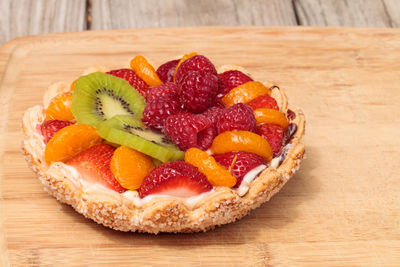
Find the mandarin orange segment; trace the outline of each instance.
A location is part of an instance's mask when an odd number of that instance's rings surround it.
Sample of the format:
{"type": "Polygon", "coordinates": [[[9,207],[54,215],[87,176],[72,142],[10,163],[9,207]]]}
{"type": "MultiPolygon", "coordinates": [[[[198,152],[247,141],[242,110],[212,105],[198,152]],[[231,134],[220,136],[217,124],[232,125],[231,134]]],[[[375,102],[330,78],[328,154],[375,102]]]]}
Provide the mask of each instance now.
{"type": "Polygon", "coordinates": [[[150,172],[155,167],[152,158],[142,153],[128,147],[124,146],[119,146],[115,151],[111,159],[110,167],[113,174],[116,179],[121,185],[123,187],[127,189],[134,190],[138,189],[141,185],[143,180],[150,172]]]}
{"type": "Polygon", "coordinates": [[[131,60],[130,65],[132,69],[140,78],[150,86],[154,87],[162,84],[162,82],[158,76],[153,66],[149,63],[145,57],[141,56],[136,56],[131,60]]]}
{"type": "Polygon", "coordinates": [[[175,76],[177,71],[179,67],[182,63],[184,61],[194,56],[198,55],[198,53],[194,52],[190,52],[192,53],[185,54],[180,60],[175,68],[173,75],[173,79],[175,82],[175,76]]]}
{"type": "Polygon", "coordinates": [[[45,151],[45,160],[48,165],[54,162],[64,162],[70,159],[85,150],[96,144],[101,143],[102,139],[97,133],[95,128],[91,126],[82,124],[72,124],[74,125],[67,126],[56,132],[54,136],[50,140],[46,146],[45,151]]]}
{"type": "Polygon", "coordinates": [[[253,111],[256,119],[257,124],[265,123],[269,123],[278,125],[285,129],[287,128],[289,123],[287,119],[283,113],[277,110],[272,109],[260,108],[253,111]]]}
{"type": "Polygon", "coordinates": [[[250,81],[234,88],[220,100],[226,105],[224,106],[229,107],[238,103],[247,103],[261,95],[270,94],[270,90],[260,82],[256,81],[250,81]]]}
{"type": "Polygon", "coordinates": [[[213,153],[217,154],[221,154],[230,152],[235,151],[243,151],[253,153],[258,155],[264,158],[268,163],[272,158],[273,152],[268,142],[261,136],[249,131],[226,131],[216,136],[212,144],[211,149],[213,153]]]}
{"type": "Polygon", "coordinates": [[[46,121],[51,120],[57,120],[74,121],[75,119],[71,111],[72,93],[70,92],[65,92],[53,98],[50,103],[45,112],[45,119],[46,121]]]}
{"type": "Polygon", "coordinates": [[[76,84],[76,82],[78,80],[75,80],[71,83],[70,88],[71,93],[74,89],[76,84]]]}
{"type": "Polygon", "coordinates": [[[237,180],[232,174],[221,165],[215,161],[215,159],[202,150],[195,148],[189,148],[185,153],[185,162],[186,162],[198,168],[200,172],[204,174],[212,185],[217,186],[223,186],[232,187],[236,184],[237,180]]]}

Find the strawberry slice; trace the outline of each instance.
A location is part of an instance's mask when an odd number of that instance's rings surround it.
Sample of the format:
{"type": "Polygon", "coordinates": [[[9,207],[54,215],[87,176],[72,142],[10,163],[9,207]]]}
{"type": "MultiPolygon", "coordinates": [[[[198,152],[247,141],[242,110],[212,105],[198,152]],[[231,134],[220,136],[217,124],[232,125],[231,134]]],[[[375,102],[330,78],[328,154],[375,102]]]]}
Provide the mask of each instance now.
{"type": "Polygon", "coordinates": [[[116,70],[113,70],[106,73],[123,79],[124,79],[143,96],[145,97],[147,91],[149,87],[133,70],[129,69],[120,69],[116,70]]]}
{"type": "Polygon", "coordinates": [[[45,122],[39,126],[39,130],[42,135],[43,135],[45,144],[47,144],[56,132],[57,132],[61,129],[74,123],[71,123],[73,122],[62,120],[50,120],[45,122]]]}
{"type": "Polygon", "coordinates": [[[153,194],[158,194],[182,197],[189,197],[198,195],[204,192],[210,191],[213,187],[209,182],[204,174],[200,173],[196,167],[182,161],[176,161],[163,164],[154,169],[143,181],[141,186],[139,189],[139,194],[141,198],[153,194]]]}
{"type": "Polygon", "coordinates": [[[235,152],[230,152],[222,154],[218,154],[212,155],[218,163],[222,165],[227,169],[230,169],[232,174],[237,178],[237,182],[235,187],[239,187],[245,175],[250,171],[260,165],[265,164],[265,162],[262,157],[252,153],[240,151],[233,151],[235,152]]]}
{"type": "Polygon", "coordinates": [[[110,167],[111,158],[114,152],[115,148],[109,145],[105,144],[100,144],[93,146],[77,155],[66,163],[67,164],[76,168],[80,173],[82,178],[88,181],[93,182],[99,183],[106,187],[118,192],[122,193],[126,191],[126,189],[122,187],[112,174],[110,167]]]}
{"type": "Polygon", "coordinates": [[[283,128],[281,126],[274,124],[265,123],[265,124],[258,125],[256,128],[256,133],[266,139],[270,145],[273,151],[274,155],[274,157],[278,155],[281,149],[283,144],[284,132],[283,128]]]}

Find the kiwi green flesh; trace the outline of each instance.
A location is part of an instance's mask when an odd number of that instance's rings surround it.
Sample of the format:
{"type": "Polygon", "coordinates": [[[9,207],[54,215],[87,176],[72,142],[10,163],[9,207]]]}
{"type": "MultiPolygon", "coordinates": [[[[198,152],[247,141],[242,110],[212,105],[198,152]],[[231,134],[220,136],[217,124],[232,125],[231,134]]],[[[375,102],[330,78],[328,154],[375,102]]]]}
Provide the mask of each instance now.
{"type": "Polygon", "coordinates": [[[98,132],[101,137],[110,142],[124,145],[148,155],[162,162],[180,160],[184,158],[184,152],[180,150],[169,141],[163,134],[154,132],[144,126],[138,118],[128,115],[118,115],[98,125],[98,132]]]}
{"type": "Polygon", "coordinates": [[[126,80],[107,74],[99,72],[95,72],[85,76],[81,76],[76,82],[72,99],[71,110],[78,123],[88,124],[96,128],[98,127],[98,124],[115,116],[116,115],[128,115],[141,117],[145,106],[145,101],[142,95],[135,90],[126,80]]]}

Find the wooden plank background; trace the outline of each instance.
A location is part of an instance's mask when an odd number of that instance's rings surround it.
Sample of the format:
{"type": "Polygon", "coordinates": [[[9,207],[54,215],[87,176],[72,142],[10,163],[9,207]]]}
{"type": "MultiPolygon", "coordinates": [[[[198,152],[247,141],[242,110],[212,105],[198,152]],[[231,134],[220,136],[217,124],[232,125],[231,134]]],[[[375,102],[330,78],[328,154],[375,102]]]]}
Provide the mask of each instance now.
{"type": "Polygon", "coordinates": [[[209,26],[213,25],[226,26],[252,26],[289,26],[297,25],[320,26],[382,27],[400,27],[400,0],[394,0],[0,0],[0,7],[2,14],[0,21],[0,44],[17,37],[35,34],[57,32],[65,32],[90,30],[136,28],[198,26],[209,26]]]}

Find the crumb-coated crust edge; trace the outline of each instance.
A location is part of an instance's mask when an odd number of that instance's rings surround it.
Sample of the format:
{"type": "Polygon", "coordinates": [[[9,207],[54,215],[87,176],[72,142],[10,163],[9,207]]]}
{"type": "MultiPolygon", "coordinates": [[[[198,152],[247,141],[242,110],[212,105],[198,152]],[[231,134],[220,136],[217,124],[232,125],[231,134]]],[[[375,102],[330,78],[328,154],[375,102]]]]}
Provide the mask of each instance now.
{"type": "MultiPolygon", "coordinates": [[[[46,172],[48,166],[29,152],[24,141],[23,150],[27,163],[37,175],[44,186],[45,190],[59,201],[70,205],[78,212],[102,225],[121,231],[135,231],[153,233],[166,232],[179,233],[189,233],[209,230],[216,226],[226,224],[241,218],[268,200],[281,189],[299,167],[305,152],[305,147],[301,140],[305,129],[305,121],[304,114],[300,111],[295,111],[296,117],[292,122],[297,125],[297,131],[290,142],[291,146],[281,165],[277,168],[267,167],[251,184],[249,190],[242,198],[234,190],[226,187],[218,187],[208,195],[193,209],[188,208],[183,201],[173,197],[164,199],[160,202],[155,199],[140,207],[135,206],[128,198],[112,198],[104,196],[86,194],[69,179],[49,176],[46,172]]],[[[272,95],[276,98],[281,111],[287,113],[287,99],[283,90],[275,86],[272,90],[272,95]]],[[[22,126],[26,139],[28,135],[24,122],[22,126]]]]}

